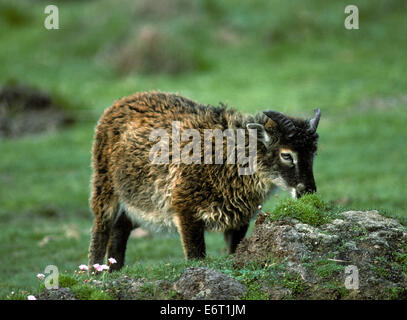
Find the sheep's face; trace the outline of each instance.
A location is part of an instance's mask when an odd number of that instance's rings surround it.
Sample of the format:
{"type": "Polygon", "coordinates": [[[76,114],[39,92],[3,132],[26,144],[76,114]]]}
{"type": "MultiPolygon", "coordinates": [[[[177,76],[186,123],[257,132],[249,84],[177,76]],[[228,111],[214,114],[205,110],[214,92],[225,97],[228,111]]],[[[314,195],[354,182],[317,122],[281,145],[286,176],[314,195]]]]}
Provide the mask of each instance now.
{"type": "MultiPolygon", "coordinates": [[[[264,126],[256,126],[258,137],[265,146],[263,160],[263,164],[270,175],[273,184],[283,189],[290,191],[293,197],[298,198],[307,193],[313,193],[317,191],[313,173],[313,164],[317,149],[318,135],[316,131],[318,124],[321,111],[317,110],[314,118],[310,120],[305,120],[289,118],[273,111],[266,111],[265,113],[270,119],[271,123],[268,123],[264,126]]],[[[249,124],[247,128],[253,128],[253,125],[249,124]]]]}
{"type": "Polygon", "coordinates": [[[300,198],[303,194],[316,192],[317,189],[315,183],[313,171],[313,163],[317,150],[318,135],[316,133],[310,134],[300,128],[297,133],[297,134],[290,138],[285,138],[283,135],[277,146],[272,150],[274,162],[272,166],[272,174],[277,175],[276,182],[275,184],[291,191],[293,197],[300,198]]]}

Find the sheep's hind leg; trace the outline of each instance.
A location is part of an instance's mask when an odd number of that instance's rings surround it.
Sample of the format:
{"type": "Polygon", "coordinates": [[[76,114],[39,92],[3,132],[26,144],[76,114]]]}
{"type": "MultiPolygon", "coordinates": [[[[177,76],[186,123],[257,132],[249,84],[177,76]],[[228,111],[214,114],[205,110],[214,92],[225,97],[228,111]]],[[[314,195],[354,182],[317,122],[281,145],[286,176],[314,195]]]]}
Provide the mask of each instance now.
{"type": "Polygon", "coordinates": [[[118,210],[118,204],[115,202],[110,202],[109,206],[102,207],[96,206],[92,206],[92,208],[95,213],[95,217],[94,224],[92,230],[91,242],[90,243],[88,261],[89,271],[94,270],[93,265],[96,264],[103,264],[105,258],[107,246],[112,227],[118,210]]]}
{"type": "Polygon", "coordinates": [[[228,250],[229,254],[234,254],[238,245],[243,239],[245,236],[248,229],[249,225],[244,225],[239,228],[240,229],[226,230],[224,233],[224,239],[228,246],[228,250]]]}
{"type": "Polygon", "coordinates": [[[126,248],[128,239],[132,230],[138,227],[138,225],[133,223],[128,217],[125,212],[123,208],[121,208],[118,214],[118,216],[112,228],[108,245],[107,254],[108,258],[114,258],[116,261],[116,263],[110,265],[110,270],[120,270],[124,264],[126,248]]]}

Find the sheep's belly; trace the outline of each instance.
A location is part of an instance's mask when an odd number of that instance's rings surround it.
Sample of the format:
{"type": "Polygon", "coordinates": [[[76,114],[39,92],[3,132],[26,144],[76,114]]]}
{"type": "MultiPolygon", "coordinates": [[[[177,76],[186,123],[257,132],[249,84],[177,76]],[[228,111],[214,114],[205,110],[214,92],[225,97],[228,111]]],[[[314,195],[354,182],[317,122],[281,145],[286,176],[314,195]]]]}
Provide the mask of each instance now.
{"type": "Polygon", "coordinates": [[[130,220],[134,223],[138,225],[151,231],[157,232],[166,231],[173,232],[177,230],[175,222],[173,213],[169,211],[163,211],[154,209],[146,211],[140,208],[123,204],[123,208],[125,213],[130,220]]]}

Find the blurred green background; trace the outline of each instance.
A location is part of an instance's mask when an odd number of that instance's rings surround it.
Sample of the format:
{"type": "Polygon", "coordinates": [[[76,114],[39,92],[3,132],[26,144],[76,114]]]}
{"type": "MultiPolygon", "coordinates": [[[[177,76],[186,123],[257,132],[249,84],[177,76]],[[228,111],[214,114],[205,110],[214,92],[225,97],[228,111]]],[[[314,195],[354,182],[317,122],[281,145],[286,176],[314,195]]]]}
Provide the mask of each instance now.
{"type": "MultiPolygon", "coordinates": [[[[53,1],[59,8],[59,30],[47,30],[44,26],[46,1],[0,1],[0,85],[20,83],[40,89],[57,98],[76,120],[74,125],[59,130],[10,139],[0,136],[0,297],[6,297],[12,290],[37,287],[36,275],[51,263],[70,273],[80,264],[87,263],[87,252],[93,216],[88,208],[91,146],[95,124],[102,111],[119,98],[139,91],[154,90],[177,92],[205,104],[218,104],[219,100],[247,113],[271,108],[294,116],[311,117],[315,107],[322,108],[322,117],[319,128],[320,144],[314,170],[318,189],[323,198],[344,206],[359,209],[379,209],[403,221],[407,221],[407,150],[406,146],[407,104],[407,2],[403,0],[352,0],[359,9],[359,30],[347,30],[344,26],[346,1],[303,1],[189,0],[53,1]]],[[[129,241],[127,263],[153,264],[164,261],[178,261],[185,258],[177,235],[150,235],[129,241]]],[[[221,234],[210,234],[208,238],[208,253],[213,256],[226,254],[221,234]]],[[[264,206],[271,210],[277,201],[274,197],[264,206]]]]}

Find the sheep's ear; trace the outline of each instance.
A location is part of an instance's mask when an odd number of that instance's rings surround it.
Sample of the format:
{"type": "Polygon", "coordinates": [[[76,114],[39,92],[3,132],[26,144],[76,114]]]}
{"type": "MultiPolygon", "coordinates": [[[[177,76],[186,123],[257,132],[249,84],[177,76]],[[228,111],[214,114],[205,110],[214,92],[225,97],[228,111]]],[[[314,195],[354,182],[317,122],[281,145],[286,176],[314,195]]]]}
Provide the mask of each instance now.
{"type": "Polygon", "coordinates": [[[265,129],[263,125],[256,123],[249,123],[246,125],[247,129],[256,129],[257,131],[257,139],[260,141],[267,147],[270,145],[271,140],[270,136],[265,129]]]}

